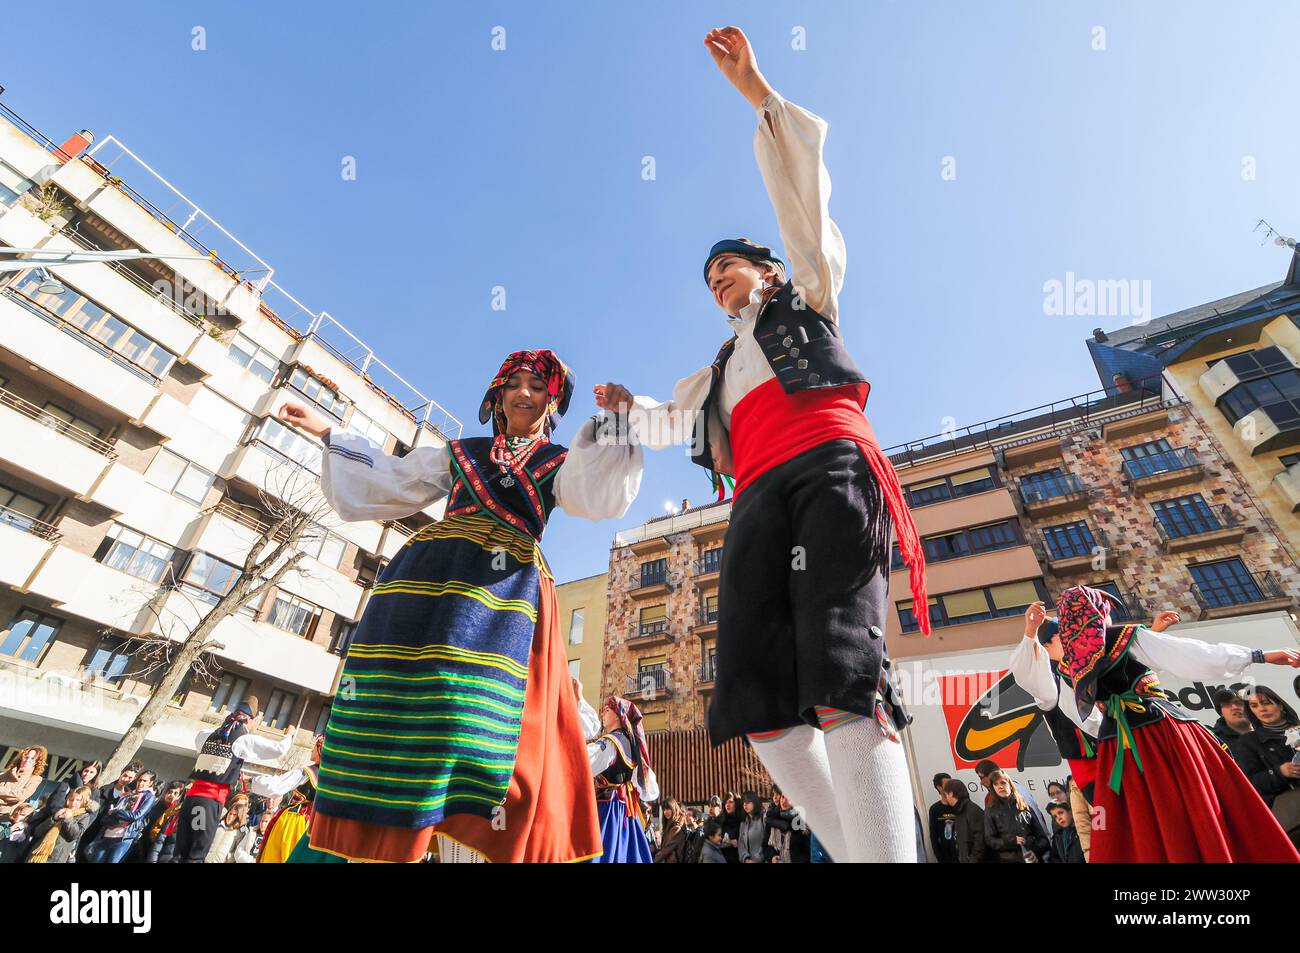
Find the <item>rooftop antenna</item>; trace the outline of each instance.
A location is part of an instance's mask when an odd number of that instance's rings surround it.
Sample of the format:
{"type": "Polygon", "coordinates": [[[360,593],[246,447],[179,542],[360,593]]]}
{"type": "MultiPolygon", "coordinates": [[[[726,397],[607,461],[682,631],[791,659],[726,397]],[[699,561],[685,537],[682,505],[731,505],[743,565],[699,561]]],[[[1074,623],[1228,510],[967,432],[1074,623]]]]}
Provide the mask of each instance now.
{"type": "Polygon", "coordinates": [[[1258,231],[1262,226],[1264,230],[1263,242],[1271,238],[1276,246],[1289,248],[1293,250],[1297,248],[1297,240],[1282,234],[1272,227],[1266,220],[1260,219],[1252,231],[1258,231]]]}

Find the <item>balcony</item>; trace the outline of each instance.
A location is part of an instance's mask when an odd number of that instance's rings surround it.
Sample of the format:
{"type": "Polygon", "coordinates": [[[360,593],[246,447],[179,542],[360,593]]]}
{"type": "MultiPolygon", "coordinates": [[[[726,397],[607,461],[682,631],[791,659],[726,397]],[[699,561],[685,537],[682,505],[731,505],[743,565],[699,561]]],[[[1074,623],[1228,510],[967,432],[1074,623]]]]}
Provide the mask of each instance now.
{"type": "Polygon", "coordinates": [[[1169,413],[1167,408],[1157,407],[1149,410],[1142,410],[1132,414],[1107,421],[1102,428],[1103,440],[1110,441],[1122,439],[1144,433],[1161,432],[1169,426],[1169,413]]]}
{"type": "Polygon", "coordinates": [[[0,507],[0,583],[23,591],[37,569],[60,537],[54,526],[4,507],[0,507]]]}
{"type": "Polygon", "coordinates": [[[1034,481],[1027,486],[1022,478],[1019,485],[1019,492],[1026,514],[1035,519],[1086,508],[1088,503],[1089,493],[1081,479],[1076,474],[1066,473],[1061,475],[1034,481]]]}
{"type": "Polygon", "coordinates": [[[699,692],[707,692],[712,690],[716,675],[716,656],[710,656],[707,660],[701,663],[697,670],[697,675],[696,690],[699,692]]]}
{"type": "Polygon", "coordinates": [[[629,647],[640,648],[671,644],[674,640],[669,629],[667,619],[652,622],[638,623],[632,627],[627,640],[629,647]]]}
{"type": "Polygon", "coordinates": [[[1155,523],[1163,551],[1172,554],[1201,548],[1238,543],[1245,536],[1245,526],[1231,509],[1225,504],[1210,507],[1208,518],[1180,519],[1165,519],[1157,515],[1155,523]]]}
{"type": "Polygon", "coordinates": [[[697,615],[696,620],[692,627],[693,633],[697,636],[706,636],[716,633],[719,614],[717,607],[710,609],[706,606],[701,606],[697,615]]]}
{"type": "Polygon", "coordinates": [[[669,577],[666,571],[655,573],[642,573],[635,579],[640,584],[635,588],[628,591],[629,597],[637,600],[647,598],[666,595],[670,588],[669,577]]]}
{"type": "Polygon", "coordinates": [[[1004,469],[1040,463],[1064,457],[1060,435],[1050,434],[1041,439],[1030,439],[1024,442],[1007,446],[999,450],[1000,458],[999,463],[1004,469]]]}
{"type": "Polygon", "coordinates": [[[625,680],[625,695],[630,699],[645,701],[669,697],[673,695],[666,666],[656,665],[638,669],[637,674],[627,676],[625,680]]]}
{"type": "Polygon", "coordinates": [[[1285,592],[1275,574],[1271,572],[1248,573],[1237,580],[1223,580],[1212,585],[1192,584],[1192,591],[1200,609],[1199,619],[1212,619],[1277,610],[1290,609],[1293,601],[1285,592]]]}
{"type": "Polygon", "coordinates": [[[69,383],[133,420],[138,420],[158,394],[156,377],[139,368],[72,325],[64,322],[12,289],[4,289],[0,294],[0,345],[48,373],[69,383]]]}
{"type": "Polygon", "coordinates": [[[1049,570],[1055,575],[1106,570],[1116,565],[1118,559],[1106,533],[1102,530],[1085,527],[1083,532],[1073,534],[1067,538],[1043,532],[1043,542],[1049,570]]]}
{"type": "Polygon", "coordinates": [[[1273,484],[1283,496],[1287,504],[1292,512],[1300,511],[1300,464],[1295,464],[1278,473],[1273,480],[1273,484]]]}
{"type": "Polygon", "coordinates": [[[714,583],[719,579],[722,553],[720,548],[705,552],[705,556],[692,562],[691,566],[695,583],[699,585],[714,583]]]}
{"type": "Polygon", "coordinates": [[[111,444],[46,412],[41,408],[8,391],[0,389],[0,444],[5,448],[0,455],[14,466],[23,470],[39,483],[56,486],[62,491],[86,500],[117,456],[111,444]]]}
{"type": "Polygon", "coordinates": [[[1134,493],[1140,495],[1154,491],[1199,481],[1204,476],[1204,466],[1194,452],[1186,448],[1176,448],[1166,451],[1124,461],[1122,470],[1134,493]]]}

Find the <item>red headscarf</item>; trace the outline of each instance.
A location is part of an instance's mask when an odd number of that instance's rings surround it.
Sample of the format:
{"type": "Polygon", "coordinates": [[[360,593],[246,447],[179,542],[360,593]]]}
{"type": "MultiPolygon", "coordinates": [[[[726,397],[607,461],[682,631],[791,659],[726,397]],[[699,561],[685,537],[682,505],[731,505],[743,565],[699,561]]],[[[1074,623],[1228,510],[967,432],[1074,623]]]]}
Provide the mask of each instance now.
{"type": "Polygon", "coordinates": [[[552,350],[522,350],[511,353],[504,361],[487,388],[479,412],[480,423],[486,423],[491,417],[494,435],[504,433],[506,429],[505,415],[496,407],[499,391],[513,374],[523,371],[535,374],[545,382],[548,398],[545,429],[548,433],[552,431],[560,418],[567,410],[575,385],[575,376],[552,350]]]}

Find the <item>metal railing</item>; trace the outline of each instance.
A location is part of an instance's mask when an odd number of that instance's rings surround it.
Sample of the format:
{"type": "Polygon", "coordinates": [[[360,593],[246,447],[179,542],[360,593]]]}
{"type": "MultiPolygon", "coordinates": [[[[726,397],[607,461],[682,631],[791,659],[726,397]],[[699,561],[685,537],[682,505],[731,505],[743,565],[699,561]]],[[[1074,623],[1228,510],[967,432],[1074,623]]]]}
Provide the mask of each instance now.
{"type": "Polygon", "coordinates": [[[1129,480],[1139,479],[1166,473],[1202,468],[1203,464],[1194,452],[1187,448],[1175,448],[1170,450],[1125,460],[1123,464],[1123,472],[1129,480]]]}
{"type": "Polygon", "coordinates": [[[69,322],[30,298],[11,284],[1,289],[0,293],[37,317],[47,322],[136,376],[155,386],[159,383],[161,377],[131,361],[123,355],[94,338],[77,326],[69,322]]]}
{"type": "Polygon", "coordinates": [[[667,670],[661,666],[653,666],[639,669],[635,675],[625,676],[625,691],[630,695],[638,695],[643,697],[669,694],[670,686],[667,670]]]}
{"type": "Polygon", "coordinates": [[[1104,530],[1093,528],[1085,524],[1081,532],[1064,538],[1062,534],[1050,534],[1047,527],[1041,531],[1044,547],[1051,562],[1075,558],[1096,556],[1099,551],[1109,552],[1111,548],[1108,536],[1104,530]]]}
{"type": "Polygon", "coordinates": [[[61,538],[61,534],[53,525],[5,506],[0,506],[0,525],[7,526],[52,542],[57,542],[61,538]]]}
{"type": "Polygon", "coordinates": [[[1063,427],[1087,422],[1097,417],[1112,416],[1119,409],[1153,407],[1165,404],[1163,375],[1154,375],[1134,382],[1127,391],[1111,386],[916,440],[886,448],[884,452],[895,465],[914,464],[976,449],[1004,448],[1018,436],[1037,438],[1063,427]]]}
{"type": "MultiPolygon", "coordinates": [[[[266,523],[259,519],[250,515],[244,510],[224,498],[211,508],[212,512],[255,532],[264,537],[271,529],[271,525],[266,523]]],[[[286,542],[289,538],[288,534],[283,527],[278,527],[272,538],[278,542],[286,542]]]]}
{"type": "Polygon", "coordinates": [[[1193,594],[1200,608],[1207,610],[1263,602],[1287,597],[1274,572],[1264,571],[1246,574],[1232,579],[1217,580],[1212,584],[1192,583],[1193,594]]]}
{"type": "Polygon", "coordinates": [[[667,584],[668,580],[668,574],[666,568],[656,572],[644,572],[640,573],[638,586],[635,588],[640,589],[667,584]]]}
{"type": "Polygon", "coordinates": [[[700,681],[714,681],[716,677],[716,656],[713,656],[701,663],[698,670],[698,677],[700,681]]]}
{"type": "Polygon", "coordinates": [[[717,607],[711,609],[706,605],[702,605],[697,613],[698,625],[711,625],[717,623],[719,616],[719,611],[717,607]]]}
{"type": "Polygon", "coordinates": [[[692,562],[693,575],[703,575],[720,572],[722,552],[720,548],[708,551],[699,559],[692,562]]]}
{"type": "Polygon", "coordinates": [[[630,641],[639,639],[652,638],[668,634],[668,623],[666,619],[648,623],[638,623],[633,626],[629,637],[630,641]]]}
{"type": "Polygon", "coordinates": [[[110,460],[116,459],[117,455],[112,444],[74,425],[69,423],[9,391],[0,388],[0,405],[7,407],[61,434],[110,460]]]}
{"type": "Polygon", "coordinates": [[[1227,504],[1207,505],[1206,511],[1194,511],[1190,513],[1180,508],[1157,513],[1155,524],[1159,537],[1166,543],[1235,526],[1240,523],[1240,518],[1227,504]]]}
{"type": "Polygon", "coordinates": [[[1019,491],[1024,504],[1038,504],[1065,497],[1087,493],[1087,489],[1077,474],[1066,473],[1061,475],[1034,481],[1027,485],[1023,480],[1019,481],[1019,491]]]}

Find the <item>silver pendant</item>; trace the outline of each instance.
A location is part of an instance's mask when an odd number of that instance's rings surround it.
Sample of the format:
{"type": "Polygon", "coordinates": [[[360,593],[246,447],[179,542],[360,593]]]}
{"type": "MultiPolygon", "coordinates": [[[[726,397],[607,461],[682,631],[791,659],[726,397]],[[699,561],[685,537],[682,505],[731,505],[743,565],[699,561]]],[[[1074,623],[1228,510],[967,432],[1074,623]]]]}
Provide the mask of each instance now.
{"type": "Polygon", "coordinates": [[[500,482],[501,486],[507,488],[511,487],[515,484],[515,480],[509,473],[505,473],[500,482]]]}

